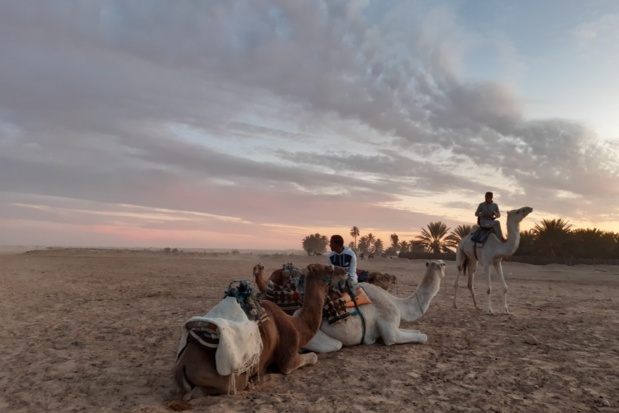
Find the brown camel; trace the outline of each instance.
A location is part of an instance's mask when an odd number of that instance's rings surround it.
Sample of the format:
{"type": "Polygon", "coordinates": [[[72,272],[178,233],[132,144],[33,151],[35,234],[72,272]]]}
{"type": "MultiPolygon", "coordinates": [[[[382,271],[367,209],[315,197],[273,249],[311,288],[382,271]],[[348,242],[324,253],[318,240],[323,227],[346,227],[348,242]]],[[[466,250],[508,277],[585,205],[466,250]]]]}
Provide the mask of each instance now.
{"type": "Polygon", "coordinates": [[[363,281],[372,284],[373,284],[387,291],[388,291],[391,286],[397,282],[396,276],[391,274],[376,271],[372,272],[369,272],[367,280],[363,281]]]}
{"type": "Polygon", "coordinates": [[[298,315],[294,316],[287,315],[275,304],[264,299],[259,302],[265,310],[268,320],[260,324],[259,328],[262,345],[258,367],[250,372],[223,376],[218,373],[215,358],[216,349],[202,346],[195,341],[188,341],[186,346],[181,350],[173,370],[175,382],[186,400],[206,395],[223,394],[245,389],[252,377],[263,375],[269,366],[275,366],[282,374],[288,374],[301,367],[315,364],[318,359],[315,353],[299,354],[299,350],[313,338],[320,326],[322,319],[322,307],[325,296],[330,286],[346,279],[348,273],[342,268],[319,264],[309,264],[307,269],[304,304],[298,315]]]}

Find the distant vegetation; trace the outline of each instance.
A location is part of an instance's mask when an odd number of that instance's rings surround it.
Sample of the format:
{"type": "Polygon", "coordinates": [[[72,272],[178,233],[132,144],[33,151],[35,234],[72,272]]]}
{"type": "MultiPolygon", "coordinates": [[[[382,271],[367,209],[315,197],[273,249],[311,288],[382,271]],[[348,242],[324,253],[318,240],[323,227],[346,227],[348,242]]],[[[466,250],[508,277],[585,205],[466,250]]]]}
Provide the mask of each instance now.
{"type": "MultiPolygon", "coordinates": [[[[619,234],[595,229],[572,229],[571,224],[561,219],[543,220],[535,225],[532,230],[521,232],[520,246],[513,257],[533,257],[550,258],[550,262],[576,263],[580,260],[619,260],[619,234]]],[[[460,225],[452,230],[443,223],[439,221],[429,223],[425,228],[421,228],[421,234],[410,240],[401,240],[397,234],[391,234],[390,243],[386,248],[382,240],[371,233],[362,236],[358,226],[351,227],[350,234],[355,240],[348,245],[358,254],[380,256],[403,256],[437,254],[453,254],[462,238],[471,231],[472,225],[460,225]]],[[[306,237],[302,241],[303,249],[309,255],[325,253],[328,243],[328,237],[317,233],[306,237]]]]}

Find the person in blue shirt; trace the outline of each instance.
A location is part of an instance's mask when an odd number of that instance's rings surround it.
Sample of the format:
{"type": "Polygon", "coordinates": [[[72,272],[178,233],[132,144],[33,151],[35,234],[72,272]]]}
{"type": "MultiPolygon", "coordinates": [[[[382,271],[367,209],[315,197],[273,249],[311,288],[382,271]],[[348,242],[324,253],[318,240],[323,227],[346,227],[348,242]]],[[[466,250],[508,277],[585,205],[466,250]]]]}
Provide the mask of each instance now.
{"type": "Polygon", "coordinates": [[[344,245],[343,236],[338,235],[331,236],[329,245],[331,250],[328,256],[329,264],[346,268],[348,272],[348,276],[353,285],[358,283],[357,271],[357,260],[355,252],[348,247],[344,245]]]}

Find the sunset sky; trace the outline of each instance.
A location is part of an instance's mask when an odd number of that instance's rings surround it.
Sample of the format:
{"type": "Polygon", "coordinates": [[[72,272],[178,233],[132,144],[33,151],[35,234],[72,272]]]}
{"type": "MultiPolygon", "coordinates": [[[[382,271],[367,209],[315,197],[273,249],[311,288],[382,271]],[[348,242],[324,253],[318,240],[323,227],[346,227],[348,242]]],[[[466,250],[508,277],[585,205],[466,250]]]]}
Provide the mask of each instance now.
{"type": "Polygon", "coordinates": [[[614,0],[424,1],[157,0],[143,1],[111,0],[2,0],[0,10],[0,245],[300,249],[303,236],[341,233],[349,243],[351,226],[381,238],[386,245],[392,232],[408,242],[428,223],[439,220],[451,227],[474,223],[473,211],[490,189],[503,212],[524,206],[535,208],[521,228],[528,229],[543,219],[562,218],[575,227],[619,231],[619,2],[614,0]]]}

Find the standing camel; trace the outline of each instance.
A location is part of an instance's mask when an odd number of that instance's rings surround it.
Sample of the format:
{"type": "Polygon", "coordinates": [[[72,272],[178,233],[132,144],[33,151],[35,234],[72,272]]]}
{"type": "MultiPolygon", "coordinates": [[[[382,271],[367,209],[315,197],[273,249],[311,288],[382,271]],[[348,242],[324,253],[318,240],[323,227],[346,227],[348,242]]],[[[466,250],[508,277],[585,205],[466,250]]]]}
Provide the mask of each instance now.
{"type": "Polygon", "coordinates": [[[488,314],[494,314],[491,303],[491,273],[492,267],[498,275],[503,288],[504,313],[509,314],[507,302],[507,286],[504,276],[501,263],[504,258],[513,255],[519,246],[520,238],[520,222],[534,210],[529,207],[523,207],[518,209],[507,212],[507,224],[508,236],[505,242],[498,239],[495,234],[490,235],[485,243],[481,246],[470,239],[472,232],[461,240],[456,253],[456,260],[458,271],[454,285],[455,289],[453,304],[457,309],[456,298],[458,287],[458,280],[461,274],[468,273],[468,288],[471,294],[475,307],[479,309],[476,300],[473,285],[477,264],[479,260],[487,278],[488,314]]]}
{"type": "MultiPolygon", "coordinates": [[[[309,264],[305,277],[305,302],[297,315],[292,316],[286,315],[276,304],[262,299],[260,303],[266,312],[268,319],[259,325],[261,348],[257,365],[249,371],[224,375],[220,374],[221,367],[218,363],[217,348],[203,346],[194,340],[187,340],[185,345],[180,351],[173,369],[174,380],[186,400],[204,395],[228,393],[244,389],[254,375],[263,375],[269,366],[275,366],[282,374],[288,374],[301,367],[315,364],[318,359],[315,353],[300,354],[299,350],[312,339],[319,327],[322,319],[322,307],[325,295],[332,284],[336,284],[347,279],[347,272],[342,268],[319,264],[309,264]]],[[[235,300],[229,296],[226,300],[235,300]]],[[[244,351],[243,345],[240,350],[244,351]]]]}

